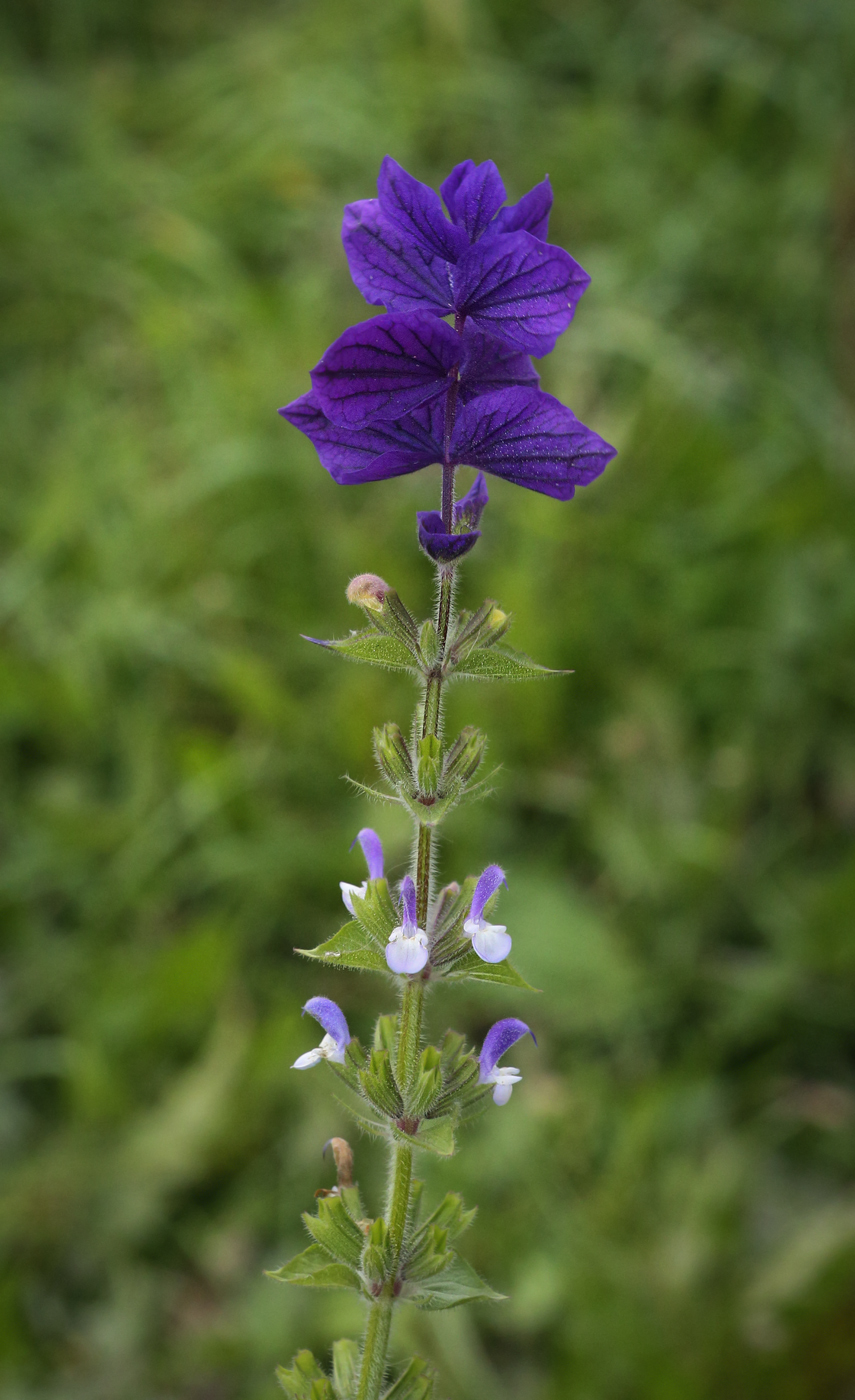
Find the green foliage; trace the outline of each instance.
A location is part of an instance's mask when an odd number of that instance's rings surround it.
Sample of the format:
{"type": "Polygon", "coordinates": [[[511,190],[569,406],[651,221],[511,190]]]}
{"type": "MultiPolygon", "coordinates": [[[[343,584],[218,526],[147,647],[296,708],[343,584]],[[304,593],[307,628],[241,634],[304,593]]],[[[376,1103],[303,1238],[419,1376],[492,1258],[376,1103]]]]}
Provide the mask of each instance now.
{"type": "Polygon", "coordinates": [[[360,1353],[358,1344],[353,1339],[342,1339],[333,1343],[333,1368],[332,1379],[336,1400],[357,1400],[357,1391],[360,1353]]]}
{"type": "Polygon", "coordinates": [[[472,1302],[494,1302],[503,1301],[503,1296],[489,1287],[468,1263],[453,1251],[448,1251],[449,1263],[444,1261],[445,1267],[433,1276],[416,1279],[403,1285],[402,1295],[421,1309],[428,1311],[442,1311],[472,1302]]]}
{"type": "Polygon", "coordinates": [[[277,1367],[276,1372],[277,1379],[285,1394],[293,1400],[335,1400],[334,1389],[311,1353],[303,1349],[294,1358],[291,1368],[277,1367]]]}
{"type": "Polygon", "coordinates": [[[436,1374],[432,1367],[419,1358],[413,1358],[406,1366],[390,1389],[384,1392],[383,1400],[432,1400],[436,1374]]]}
{"type": "Polygon", "coordinates": [[[365,1239],[363,1232],[349,1214],[340,1195],[319,1199],[317,1217],[304,1212],[302,1218],[311,1236],[332,1258],[354,1270],[359,1268],[365,1239]]]}
{"type": "Polygon", "coordinates": [[[316,1288],[361,1288],[358,1274],[342,1263],[332,1262],[330,1252],[319,1244],[313,1244],[278,1269],[267,1271],[267,1277],[278,1281],[316,1288]]]}
{"type": "MultiPolygon", "coordinates": [[[[407,813],[357,800],[336,775],[372,782],[368,737],[379,718],[409,722],[412,675],[337,664],[297,636],[348,633],[343,580],[368,567],[390,579],[419,616],[430,609],[430,573],[415,547],[415,510],[437,507],[436,471],[353,492],[336,487],[274,409],[308,388],[307,368],[367,307],[350,285],[338,237],[342,204],[369,195],[386,150],[431,182],[464,157],[497,160],[513,199],[549,171],[556,195],[551,231],[594,277],[570,330],[542,369],[545,385],[621,449],[603,477],[565,506],[492,480],[483,536],[462,570],[461,607],[493,596],[514,609],[514,642],[570,676],[547,685],[454,686],[445,707],[448,737],[478,723],[502,767],[500,799],[450,815],[441,878],[499,860],[510,874],[500,909],[514,937],[513,961],[543,995],[468,981],[442,989],[443,1009],[476,1045],[496,1014],[522,1014],[542,1047],[520,1046],[523,1085],[469,1129],[453,1177],[480,1207],[465,1253],[511,1300],[446,1319],[402,1311],[396,1345],[441,1363],[447,1400],[624,1400],[625,1396],[810,1400],[845,1393],[853,1375],[851,1162],[855,1153],[852,1068],[855,761],[851,665],[855,619],[850,122],[852,4],[646,3],[379,0],[372,6],[46,0],[5,7],[0,200],[3,249],[0,712],[4,954],[0,1347],[14,1400],[81,1396],[269,1398],[275,1360],[360,1326],[355,1293],[274,1289],[260,1271],[302,1248],[297,1213],[330,1178],[319,1148],[346,1121],[321,1070],[290,1072],[310,1033],[298,1010],[312,993],[336,995],[363,1041],[388,990],[378,978],[340,979],[289,951],[328,941],[342,912],[337,883],[365,873],[349,842],[365,822],[380,828],[396,878],[408,861],[407,813]]],[[[379,1200],[385,1147],[361,1139],[360,1184],[379,1200]]],[[[448,1188],[448,1164],[420,1154],[431,1202],[448,1188]]]]}

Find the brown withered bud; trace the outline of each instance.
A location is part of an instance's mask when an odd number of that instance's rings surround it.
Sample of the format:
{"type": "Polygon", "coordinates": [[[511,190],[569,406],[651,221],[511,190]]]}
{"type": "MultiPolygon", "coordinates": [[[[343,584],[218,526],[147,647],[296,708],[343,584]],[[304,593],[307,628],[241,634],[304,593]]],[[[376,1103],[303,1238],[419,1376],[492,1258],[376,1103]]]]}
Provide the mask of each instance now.
{"type": "Polygon", "coordinates": [[[386,595],[391,591],[390,585],[377,575],[365,573],[356,576],[351,580],[346,589],[346,597],[348,602],[361,607],[366,610],[379,613],[383,610],[386,595]]]}
{"type": "Polygon", "coordinates": [[[322,1156],[326,1155],[327,1148],[331,1147],[337,1171],[337,1183],[340,1190],[353,1187],[353,1152],[348,1142],[344,1138],[332,1137],[324,1146],[322,1156]]]}

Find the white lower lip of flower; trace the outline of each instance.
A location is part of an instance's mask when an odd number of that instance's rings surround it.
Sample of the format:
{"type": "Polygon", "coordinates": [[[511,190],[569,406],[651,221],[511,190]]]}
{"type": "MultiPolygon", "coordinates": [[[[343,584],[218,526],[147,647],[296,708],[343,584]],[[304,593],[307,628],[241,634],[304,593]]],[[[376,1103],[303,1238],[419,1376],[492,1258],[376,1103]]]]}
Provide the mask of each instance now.
{"type": "Polygon", "coordinates": [[[360,885],[356,885],[345,882],[340,882],[340,886],[343,902],[348,911],[352,916],[356,917],[353,905],[353,900],[354,896],[361,899],[366,898],[368,885],[366,881],[360,885]]]}
{"type": "Polygon", "coordinates": [[[345,1063],[345,1047],[340,1045],[327,1033],[323,1039],[320,1046],[301,1055],[293,1064],[292,1068],[302,1070],[312,1067],[324,1060],[340,1063],[345,1063]]]}
{"type": "Polygon", "coordinates": [[[422,970],[428,961],[427,934],[418,928],[408,934],[402,926],[391,931],[385,952],[387,964],[394,973],[412,975],[422,970]]]}
{"type": "Polygon", "coordinates": [[[502,961],[509,955],[512,945],[512,940],[504,926],[490,924],[482,918],[476,921],[470,918],[464,922],[464,932],[471,938],[473,947],[480,959],[488,963],[497,963],[502,961]]]}
{"type": "Polygon", "coordinates": [[[520,1082],[522,1077],[518,1069],[507,1066],[493,1071],[487,1082],[494,1084],[493,1101],[499,1106],[504,1106],[510,1099],[514,1085],[520,1082]]]}

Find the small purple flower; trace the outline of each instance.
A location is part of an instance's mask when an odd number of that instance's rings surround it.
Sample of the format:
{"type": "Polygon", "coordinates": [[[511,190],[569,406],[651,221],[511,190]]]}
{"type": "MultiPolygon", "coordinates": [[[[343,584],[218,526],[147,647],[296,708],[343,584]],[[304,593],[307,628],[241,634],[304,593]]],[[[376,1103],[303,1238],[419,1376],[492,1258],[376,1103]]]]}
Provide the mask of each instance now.
{"type": "Polygon", "coordinates": [[[469,325],[460,333],[435,316],[423,311],[380,315],[349,328],[329,347],[311,373],[312,387],[325,416],[337,425],[355,427],[380,419],[399,419],[411,410],[452,390],[465,402],[480,393],[521,384],[536,386],[540,380],[527,354],[469,325]]]}
{"type": "MultiPolygon", "coordinates": [[[[352,844],[359,842],[367,863],[369,880],[382,879],[384,874],[383,851],[379,836],[371,828],[362,828],[352,844]]],[[[341,881],[340,886],[343,901],[349,913],[354,916],[353,898],[365,899],[368,888],[368,881],[364,881],[360,886],[341,881]]]]}
{"type": "Polygon", "coordinates": [[[482,916],[486,904],[502,884],[507,884],[503,870],[496,864],[486,868],[477,882],[470,911],[464,923],[464,931],[471,939],[474,950],[480,959],[488,963],[502,962],[510,953],[512,941],[506,930],[506,926],[490,924],[482,916]]]}
{"type": "Polygon", "coordinates": [[[298,1057],[291,1068],[302,1070],[309,1068],[324,1060],[340,1063],[344,1063],[346,1047],[351,1039],[350,1033],[344,1014],[335,1002],[325,997],[314,997],[309,999],[303,1008],[303,1014],[307,1013],[316,1019],[326,1032],[320,1046],[298,1057]]]}
{"type": "Polygon", "coordinates": [[[411,975],[422,971],[428,959],[427,934],[417,927],[417,908],[415,887],[412,879],[408,874],[401,883],[402,923],[390,933],[386,949],[386,960],[389,967],[394,973],[411,975]]]}
{"type": "Polygon", "coordinates": [[[384,305],[393,311],[428,310],[441,317],[453,313],[459,326],[469,317],[481,328],[532,354],[546,355],[572,320],[576,304],[591,279],[563,249],[543,242],[552,196],[547,180],[509,209],[500,209],[506,192],[493,162],[476,167],[469,160],[456,167],[441,188],[452,220],[446,218],[438,195],[387,156],[381,164],[377,197],[346,206],[342,234],[353,280],[370,304],[384,305]]]}
{"type": "Polygon", "coordinates": [[[387,479],[414,472],[435,463],[472,466],[559,500],[571,500],[578,485],[586,485],[600,475],[616,450],[550,395],[535,388],[523,386],[491,391],[458,406],[449,443],[445,442],[445,410],[442,398],[425,403],[397,420],[375,420],[358,429],[335,425],[327,418],[313,390],[279,412],[312,441],[323,465],[337,483],[347,485],[387,479]]]}
{"type": "Polygon", "coordinates": [[[493,1100],[500,1107],[508,1102],[514,1086],[522,1077],[518,1069],[509,1066],[499,1067],[497,1062],[523,1035],[530,1034],[537,1045],[535,1035],[524,1022],[515,1018],[505,1018],[494,1024],[486,1035],[479,1059],[480,1072],[478,1081],[483,1085],[494,1085],[493,1100]]]}
{"type": "Polygon", "coordinates": [[[432,560],[441,563],[452,563],[469,551],[480,537],[481,533],[476,527],[489,499],[484,474],[479,471],[469,492],[453,507],[453,532],[447,532],[440,512],[417,512],[419,544],[432,560]]]}

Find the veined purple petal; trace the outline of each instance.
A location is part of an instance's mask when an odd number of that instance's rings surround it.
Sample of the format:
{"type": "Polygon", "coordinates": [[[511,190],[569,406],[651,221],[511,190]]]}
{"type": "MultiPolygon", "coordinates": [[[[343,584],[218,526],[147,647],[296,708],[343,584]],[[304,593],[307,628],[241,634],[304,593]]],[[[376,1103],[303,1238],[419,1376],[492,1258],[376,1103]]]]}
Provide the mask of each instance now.
{"type": "Polygon", "coordinates": [[[373,880],[383,878],[384,872],[384,862],[382,844],[380,838],[374,830],[369,828],[362,828],[355,839],[361,846],[368,868],[369,879],[373,880]]]}
{"type": "Polygon", "coordinates": [[[417,906],[415,885],[411,877],[407,874],[401,882],[400,891],[403,914],[403,927],[406,932],[413,930],[417,927],[417,906]]]}
{"type": "Polygon", "coordinates": [[[515,204],[500,210],[493,221],[491,231],[505,233],[520,231],[527,231],[539,239],[545,240],[547,236],[549,216],[553,201],[553,192],[547,176],[515,204]]]}
{"type": "Polygon", "coordinates": [[[309,1013],[334,1040],[340,1050],[348,1044],[351,1038],[348,1026],[344,1014],[335,1002],[326,997],[318,996],[309,999],[303,1008],[303,1014],[309,1013]]]}
{"type": "Polygon", "coordinates": [[[404,236],[422,248],[427,255],[454,263],[467,246],[468,240],[464,231],[449,223],[444,214],[439,196],[432,188],[417,180],[387,154],[382,161],[378,178],[378,194],[381,211],[389,221],[398,227],[404,236]]]}
{"type": "Polygon", "coordinates": [[[483,472],[479,471],[476,476],[472,485],[469,490],[453,507],[454,523],[477,534],[476,529],[485,508],[489,501],[489,497],[485,478],[483,472]]]}
{"type": "Polygon", "coordinates": [[[474,242],[484,233],[505,200],[506,191],[495,163],[488,160],[477,166],[469,159],[454,168],[441,187],[441,193],[454,223],[465,229],[470,242],[474,242]]]}
{"type": "Polygon", "coordinates": [[[323,466],[338,484],[356,484],[386,479],[416,471],[443,459],[442,410],[437,423],[429,405],[423,405],[400,420],[380,420],[358,428],[333,425],[323,412],[313,390],[280,410],[280,414],[307,436],[316,448],[323,466]]]}
{"type": "Polygon", "coordinates": [[[524,1035],[529,1034],[537,1045],[535,1035],[524,1022],[515,1018],[505,1018],[494,1024],[486,1035],[479,1059],[481,1083],[487,1082],[500,1058],[524,1035]]]}
{"type": "Polygon", "coordinates": [[[467,403],[474,395],[513,385],[528,385],[535,388],[539,383],[539,377],[526,353],[467,322],[463,334],[463,356],[460,371],[460,400],[467,403]]]}
{"type": "Polygon", "coordinates": [[[460,558],[470,550],[480,537],[481,533],[478,529],[464,533],[447,533],[440,512],[432,512],[417,512],[419,544],[432,560],[441,563],[450,563],[460,558]]]}
{"type": "Polygon", "coordinates": [[[508,885],[503,869],[495,864],[487,867],[477,881],[469,916],[472,920],[479,921],[482,917],[484,908],[489,900],[502,884],[508,885]]]}
{"type": "Polygon", "coordinates": [[[487,236],[471,247],[450,271],[455,311],[473,319],[477,326],[534,355],[543,356],[552,350],[558,337],[570,324],[578,301],[590,281],[588,274],[563,249],[545,243],[526,232],[487,236]]]}
{"type": "Polygon", "coordinates": [[[532,388],[511,388],[484,395],[459,408],[451,444],[455,463],[480,467],[517,484],[562,500],[571,499],[577,485],[586,485],[599,475],[617,452],[601,437],[576,419],[572,412],[550,395],[532,388]]]}
{"type": "Polygon", "coordinates": [[[416,406],[447,389],[449,371],[461,361],[463,350],[461,339],[447,323],[428,311],[404,313],[393,312],[370,319],[350,328],[329,348],[311,374],[313,389],[325,416],[338,425],[355,427],[374,418],[399,419],[416,406]]]}
{"type": "Polygon", "coordinates": [[[431,254],[403,232],[399,225],[384,216],[376,199],[356,201],[345,208],[342,237],[353,281],[369,303],[401,311],[425,309],[444,315],[453,310],[447,262],[442,258],[431,254]]]}

